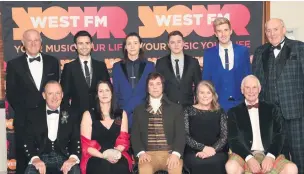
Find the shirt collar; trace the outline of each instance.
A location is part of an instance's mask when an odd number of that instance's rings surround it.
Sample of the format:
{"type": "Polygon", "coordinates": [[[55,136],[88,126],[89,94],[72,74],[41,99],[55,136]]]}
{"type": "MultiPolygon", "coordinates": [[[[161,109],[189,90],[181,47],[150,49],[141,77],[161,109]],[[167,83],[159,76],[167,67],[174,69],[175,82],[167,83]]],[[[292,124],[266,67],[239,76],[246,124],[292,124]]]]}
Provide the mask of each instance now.
{"type": "MultiPolygon", "coordinates": [[[[227,46],[228,51],[233,49],[233,45],[231,41],[230,40],[228,47],[227,46]]],[[[220,51],[224,52],[224,48],[225,49],[220,43],[219,46],[220,51]]]]}
{"type": "Polygon", "coordinates": [[[40,57],[41,57],[41,53],[39,53],[35,56],[34,57],[29,55],[26,53],[27,59],[31,58],[35,58],[39,56],[40,57]]]}
{"type": "Polygon", "coordinates": [[[92,63],[91,62],[91,56],[87,56],[90,58],[88,60],[84,60],[80,58],[79,58],[81,63],[84,64],[84,61],[88,61],[88,64],[92,63]]]}
{"type": "Polygon", "coordinates": [[[175,56],[171,54],[171,61],[175,63],[176,58],[177,60],[178,58],[179,62],[183,62],[184,60],[184,54],[183,54],[179,57],[175,57],[175,56]]]}
{"type": "MultiPolygon", "coordinates": [[[[48,105],[46,105],[46,110],[51,110],[54,111],[48,107],[48,105]]],[[[59,114],[60,112],[60,106],[56,109],[54,110],[58,110],[59,114]]]]}
{"type": "MultiPolygon", "coordinates": [[[[250,103],[245,99],[245,103],[246,105],[250,105],[252,104],[248,104],[250,103]]],[[[259,102],[259,100],[258,98],[254,104],[259,102]]]]}

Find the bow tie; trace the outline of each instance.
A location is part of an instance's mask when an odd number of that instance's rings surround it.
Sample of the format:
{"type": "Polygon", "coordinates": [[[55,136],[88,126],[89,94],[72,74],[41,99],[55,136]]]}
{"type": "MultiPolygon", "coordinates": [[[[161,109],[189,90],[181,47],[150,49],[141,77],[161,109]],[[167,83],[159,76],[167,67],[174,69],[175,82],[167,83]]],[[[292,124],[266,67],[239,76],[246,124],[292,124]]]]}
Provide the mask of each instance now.
{"type": "Polygon", "coordinates": [[[257,103],[253,105],[247,105],[247,107],[248,109],[257,108],[259,107],[259,103],[257,103]]]}
{"type": "Polygon", "coordinates": [[[282,48],[282,46],[281,46],[285,41],[285,39],[276,46],[272,46],[273,51],[275,49],[281,50],[282,48]]]}
{"type": "Polygon", "coordinates": [[[48,115],[53,114],[59,114],[58,108],[57,110],[52,110],[54,111],[50,110],[47,110],[47,113],[48,115]]]}
{"type": "Polygon", "coordinates": [[[38,56],[34,58],[29,58],[29,62],[32,63],[34,61],[38,61],[39,63],[41,59],[40,56],[38,56]]]}

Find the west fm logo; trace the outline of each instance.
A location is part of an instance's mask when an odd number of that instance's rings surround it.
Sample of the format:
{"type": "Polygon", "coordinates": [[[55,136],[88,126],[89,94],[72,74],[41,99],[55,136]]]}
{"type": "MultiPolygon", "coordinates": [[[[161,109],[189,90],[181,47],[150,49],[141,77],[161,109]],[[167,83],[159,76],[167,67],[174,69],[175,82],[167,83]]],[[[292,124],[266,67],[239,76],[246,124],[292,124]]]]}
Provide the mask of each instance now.
{"type": "Polygon", "coordinates": [[[59,40],[64,38],[71,33],[74,35],[80,30],[86,30],[92,35],[96,34],[97,38],[110,38],[110,33],[116,38],[124,38],[126,35],[124,30],[127,25],[128,21],[128,17],[126,13],[122,8],[115,6],[109,6],[97,8],[98,7],[69,7],[66,9],[56,6],[47,8],[43,12],[42,7],[16,8],[12,8],[12,17],[14,21],[18,27],[13,29],[13,40],[21,40],[24,31],[30,28],[34,28],[45,35],[47,37],[54,40],[59,40]]]}
{"type": "Polygon", "coordinates": [[[183,36],[187,36],[193,31],[200,36],[205,37],[211,37],[214,33],[212,23],[216,17],[225,17],[229,19],[231,23],[233,31],[238,35],[249,35],[249,34],[246,28],[250,20],[250,13],[247,7],[241,4],[226,4],[222,6],[218,4],[214,5],[207,5],[207,7],[200,5],[193,5],[191,9],[189,7],[182,5],[177,5],[170,8],[166,6],[153,6],[152,8],[148,6],[139,6],[138,11],[139,17],[144,26],[139,26],[139,32],[142,37],[147,38],[152,38],[161,36],[165,31],[170,32],[176,30],[180,31],[185,35],[183,36]]]}

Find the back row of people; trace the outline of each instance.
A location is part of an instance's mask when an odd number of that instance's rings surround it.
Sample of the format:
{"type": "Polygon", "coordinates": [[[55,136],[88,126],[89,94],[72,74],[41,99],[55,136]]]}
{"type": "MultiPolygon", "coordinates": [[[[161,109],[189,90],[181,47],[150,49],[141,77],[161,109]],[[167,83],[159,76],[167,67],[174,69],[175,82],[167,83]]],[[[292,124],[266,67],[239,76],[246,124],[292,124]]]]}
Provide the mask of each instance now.
{"type": "MultiPolygon", "coordinates": [[[[124,42],[124,60],[118,63],[113,66],[113,79],[115,103],[124,110],[128,120],[128,127],[131,128],[133,121],[134,108],[144,102],[146,97],[146,81],[148,74],[154,71],[160,72],[166,78],[164,92],[170,101],[180,105],[184,108],[193,104],[194,100],[196,86],[201,79],[211,80],[219,96],[219,102],[226,112],[232,107],[237,105],[243,101],[243,97],[240,91],[241,80],[247,75],[251,73],[249,59],[248,48],[238,45],[232,44],[230,37],[232,33],[230,22],[224,18],[217,18],[214,22],[214,30],[219,42],[219,46],[205,50],[204,55],[204,67],[201,73],[198,61],[183,53],[184,39],[182,34],[178,31],[174,31],[168,35],[168,45],[171,53],[167,56],[158,60],[155,69],[153,63],[143,60],[142,41],[138,34],[134,33],[130,33],[126,38],[124,42]]],[[[17,171],[24,171],[25,164],[24,149],[22,139],[25,123],[25,116],[31,110],[44,105],[42,95],[43,87],[48,81],[52,80],[59,81],[59,62],[54,58],[39,52],[41,47],[41,38],[38,32],[34,30],[27,30],[24,34],[22,42],[26,49],[26,53],[20,57],[8,62],[7,71],[7,99],[15,111],[15,120],[14,124],[16,133],[17,151],[17,171]]],[[[63,108],[70,108],[76,111],[76,116],[79,124],[82,117],[82,113],[96,107],[95,98],[96,100],[97,83],[101,80],[110,82],[109,76],[106,67],[104,63],[92,59],[90,55],[93,45],[92,38],[88,32],[84,31],[80,31],[75,35],[74,40],[78,55],[78,59],[65,65],[62,73],[60,82],[62,86],[64,94],[63,103],[63,108]]],[[[267,31],[275,28],[278,23],[281,24],[281,20],[271,20],[266,24],[267,31]]],[[[303,151],[298,149],[292,153],[295,158],[297,164],[302,160],[301,153],[303,151]],[[293,153],[298,151],[300,155],[293,153]]],[[[295,140],[291,141],[293,149],[297,149],[299,143],[295,140]]],[[[283,41],[292,42],[284,37],[285,32],[283,32],[281,37],[283,41]]],[[[259,65],[253,67],[260,72],[259,65]]],[[[293,60],[301,60],[304,58],[300,57],[293,60]]],[[[284,25],[278,27],[284,30],[284,25]]],[[[260,60],[254,59],[254,64],[260,60]]],[[[280,45],[285,42],[274,43],[280,45]]],[[[302,141],[303,137],[296,140],[302,141]]],[[[270,36],[274,38],[275,33],[270,36]]],[[[301,64],[294,64],[300,67],[301,64]]],[[[261,83],[265,84],[264,79],[261,83]]],[[[289,129],[287,132],[292,133],[289,129]]]]}

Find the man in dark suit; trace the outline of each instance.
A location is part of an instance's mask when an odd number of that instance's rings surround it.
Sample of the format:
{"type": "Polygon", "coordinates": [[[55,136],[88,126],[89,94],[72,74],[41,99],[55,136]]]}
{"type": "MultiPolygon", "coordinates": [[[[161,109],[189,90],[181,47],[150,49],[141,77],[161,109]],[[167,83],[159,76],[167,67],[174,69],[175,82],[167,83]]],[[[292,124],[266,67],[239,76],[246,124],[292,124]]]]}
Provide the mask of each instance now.
{"type": "Polygon", "coordinates": [[[296,165],[285,159],[284,155],[280,155],[284,143],[283,126],[283,118],[279,109],[276,105],[262,101],[258,99],[261,88],[259,80],[254,75],[249,75],[244,78],[241,84],[241,90],[245,98],[245,102],[239,104],[228,111],[228,138],[229,146],[233,152],[230,156],[228,161],[226,164],[226,170],[228,174],[255,173],[297,174],[297,169],[296,165]]]}
{"type": "Polygon", "coordinates": [[[58,81],[50,81],[46,84],[43,96],[47,104],[29,112],[26,121],[26,129],[24,139],[24,150],[30,162],[24,174],[43,174],[47,173],[58,174],[62,173],[67,174],[80,174],[80,170],[78,165],[81,151],[80,144],[80,134],[78,121],[73,116],[75,113],[70,110],[64,110],[60,106],[63,96],[62,89],[58,81]]]}
{"type": "Polygon", "coordinates": [[[78,111],[80,116],[79,120],[81,120],[82,115],[85,111],[95,107],[96,91],[96,86],[99,81],[110,81],[110,79],[107,68],[104,62],[98,61],[93,59],[90,55],[93,47],[93,43],[92,36],[86,31],[80,31],[74,35],[74,43],[77,50],[78,56],[76,60],[69,63],[65,64],[61,77],[61,83],[64,93],[63,104],[65,108],[70,107],[74,110],[78,111]]]}
{"type": "Polygon", "coordinates": [[[183,34],[179,31],[172,31],[168,36],[168,46],[170,49],[170,54],[164,57],[157,60],[156,67],[156,71],[162,74],[166,79],[164,92],[172,102],[180,104],[185,107],[194,104],[195,89],[197,85],[201,79],[201,72],[199,64],[197,60],[190,56],[183,54],[184,41],[183,34]]]}
{"type": "Polygon", "coordinates": [[[231,108],[235,106],[244,101],[243,95],[241,94],[240,87],[241,82],[243,78],[251,73],[250,61],[248,48],[244,46],[236,44],[233,44],[230,38],[232,33],[232,30],[230,22],[227,18],[219,17],[214,20],[213,25],[214,31],[216,36],[218,40],[218,45],[208,49],[204,50],[204,54],[203,58],[204,65],[202,75],[202,79],[211,81],[214,85],[217,93],[219,97],[219,102],[222,108],[227,112],[231,108]]]}
{"type": "Polygon", "coordinates": [[[165,170],[172,174],[181,174],[183,163],[182,159],[180,158],[183,153],[185,145],[185,132],[183,118],[183,112],[181,106],[170,101],[163,93],[165,79],[161,74],[155,72],[148,74],[147,85],[148,94],[147,103],[144,103],[135,108],[134,113],[134,120],[131,135],[131,142],[134,153],[139,159],[139,174],[153,174],[159,170],[165,170]]]}
{"type": "Polygon", "coordinates": [[[42,104],[43,102],[42,92],[45,84],[49,81],[52,80],[58,81],[60,76],[59,61],[54,57],[41,53],[40,52],[42,40],[40,36],[39,32],[33,29],[29,29],[23,33],[22,43],[25,48],[25,54],[22,55],[12,60],[8,61],[7,65],[6,84],[6,91],[7,99],[9,103],[15,112],[14,120],[13,124],[14,124],[16,144],[16,159],[17,163],[16,170],[16,174],[23,174],[26,166],[26,159],[22,145],[23,144],[22,140],[24,129],[24,125],[25,117],[27,113],[30,109],[36,108],[42,104]]]}
{"type": "Polygon", "coordinates": [[[284,118],[286,137],[283,153],[288,157],[290,155],[285,151],[289,148],[292,161],[296,163],[299,169],[299,174],[304,174],[304,43],[299,41],[289,39],[285,36],[286,30],[284,23],[281,19],[270,19],[265,25],[265,32],[269,42],[257,48],[254,55],[252,67],[253,73],[260,80],[263,87],[260,98],[273,103],[280,107],[282,113],[284,118]]]}

